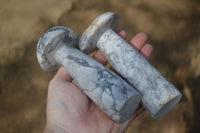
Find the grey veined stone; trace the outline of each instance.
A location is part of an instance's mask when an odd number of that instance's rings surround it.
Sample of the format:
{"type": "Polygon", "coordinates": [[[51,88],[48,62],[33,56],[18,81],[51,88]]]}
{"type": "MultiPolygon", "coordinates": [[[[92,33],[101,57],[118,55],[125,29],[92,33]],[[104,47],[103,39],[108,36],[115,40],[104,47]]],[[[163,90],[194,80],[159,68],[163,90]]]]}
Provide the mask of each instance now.
{"type": "Polygon", "coordinates": [[[141,100],[141,94],[117,75],[105,67],[77,49],[79,41],[79,36],[75,32],[68,28],[58,26],[60,27],[55,27],[48,30],[40,39],[37,46],[37,57],[40,64],[42,68],[46,71],[57,71],[59,66],[63,66],[76,82],[80,87],[88,96],[91,100],[95,102],[99,108],[109,116],[109,117],[118,122],[124,122],[129,119],[131,115],[135,112],[141,100]]]}
{"type": "Polygon", "coordinates": [[[97,47],[102,51],[108,60],[115,70],[123,76],[131,84],[140,91],[143,96],[142,103],[145,108],[151,115],[155,119],[159,118],[164,115],[172,109],[180,100],[182,96],[180,92],[161,75],[142,55],[123,39],[113,31],[117,28],[119,21],[119,16],[113,13],[109,12],[101,15],[95,19],[89,27],[83,34],[80,40],[79,46],[82,51],[88,54],[92,52],[97,47]]]}

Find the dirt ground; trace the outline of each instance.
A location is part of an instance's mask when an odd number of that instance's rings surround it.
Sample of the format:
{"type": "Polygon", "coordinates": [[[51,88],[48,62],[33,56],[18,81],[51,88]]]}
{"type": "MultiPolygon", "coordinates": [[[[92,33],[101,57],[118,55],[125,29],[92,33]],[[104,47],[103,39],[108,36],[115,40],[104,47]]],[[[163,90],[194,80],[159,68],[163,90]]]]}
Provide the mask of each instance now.
{"type": "MultiPolygon", "coordinates": [[[[33,30],[28,30],[22,35],[27,37],[22,38],[22,43],[18,43],[19,47],[15,47],[18,51],[13,55],[11,44],[12,40],[4,40],[0,45],[0,51],[8,47],[11,50],[3,54],[5,61],[0,66],[0,133],[35,133],[42,132],[45,126],[46,116],[45,112],[47,91],[48,84],[54,74],[44,72],[39,65],[36,58],[36,45],[39,38],[47,29],[53,26],[60,25],[70,27],[80,35],[92,21],[95,18],[102,13],[109,11],[114,12],[120,16],[120,22],[119,29],[123,29],[127,31],[128,36],[127,41],[138,32],[143,31],[149,36],[149,42],[154,46],[154,53],[149,61],[171,82],[182,92],[183,97],[179,103],[165,116],[157,120],[155,120],[146,112],[139,116],[132,124],[126,133],[199,133],[200,129],[199,125],[200,121],[200,29],[200,2],[197,0],[147,0],[136,0],[132,1],[126,0],[103,0],[99,1],[89,0],[74,0],[70,6],[66,4],[66,10],[61,10],[60,14],[52,18],[56,21],[51,21],[50,16],[56,14],[49,14],[39,18],[36,23],[32,23],[33,30]],[[27,40],[28,37],[32,39],[27,40]]],[[[18,33],[8,32],[5,37],[4,27],[0,27],[0,35],[2,40],[8,36],[11,37],[18,33]]],[[[11,2],[7,3],[0,1],[1,8],[5,8],[3,5],[8,4],[7,7],[11,7],[17,3],[11,2]]],[[[4,19],[9,20],[11,16],[5,14],[1,9],[0,12],[4,19]]],[[[42,7],[39,2],[30,12],[34,12],[42,7]]],[[[11,22],[8,26],[12,30],[18,26],[11,22]]],[[[12,11],[14,12],[21,9],[16,8],[12,11]]],[[[30,19],[26,15],[22,15],[26,19],[30,19]]],[[[15,38],[12,42],[20,40],[15,38]]],[[[29,7],[25,9],[29,12],[29,7]]],[[[23,4],[24,0],[19,1],[23,4]]],[[[65,9],[65,5],[61,7],[65,9]]],[[[29,27],[29,23],[25,25],[29,27]]]]}

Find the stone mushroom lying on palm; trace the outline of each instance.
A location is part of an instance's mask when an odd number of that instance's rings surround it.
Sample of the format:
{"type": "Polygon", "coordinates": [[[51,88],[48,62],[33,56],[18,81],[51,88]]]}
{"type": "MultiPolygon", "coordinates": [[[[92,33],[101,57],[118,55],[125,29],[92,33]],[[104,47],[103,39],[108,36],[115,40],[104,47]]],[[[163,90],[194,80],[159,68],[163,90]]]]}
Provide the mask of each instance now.
{"type": "Polygon", "coordinates": [[[79,40],[78,36],[75,32],[68,28],[58,26],[60,27],[55,27],[48,30],[40,39],[37,46],[37,57],[40,64],[42,68],[46,71],[56,71],[62,65],[72,77],[75,81],[80,87],[97,105],[102,111],[106,113],[109,117],[118,122],[124,122],[129,119],[131,115],[135,112],[141,100],[141,94],[137,90],[132,87],[117,75],[102,65],[83,53],[77,49],[79,40]]]}
{"type": "Polygon", "coordinates": [[[110,63],[117,72],[121,74],[121,76],[128,80],[130,84],[139,90],[143,96],[142,103],[145,109],[150,113],[152,117],[157,119],[164,115],[168,112],[180,101],[182,94],[160,74],[141,54],[131,46],[115,32],[119,22],[119,16],[113,13],[109,12],[103,14],[96,18],[83,34],[80,40],[79,46],[81,50],[85,53],[89,54],[98,47],[104,54],[110,63]]]}

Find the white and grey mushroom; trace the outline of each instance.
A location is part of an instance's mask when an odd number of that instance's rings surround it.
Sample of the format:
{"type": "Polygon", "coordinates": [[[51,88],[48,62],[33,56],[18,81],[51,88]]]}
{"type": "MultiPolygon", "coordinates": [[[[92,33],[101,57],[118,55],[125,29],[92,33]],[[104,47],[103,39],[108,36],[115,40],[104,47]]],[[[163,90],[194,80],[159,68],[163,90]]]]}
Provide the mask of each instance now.
{"type": "Polygon", "coordinates": [[[121,76],[125,78],[129,83],[140,91],[143,96],[142,99],[142,103],[145,109],[150,113],[153,118],[159,118],[164,115],[172,109],[180,100],[182,96],[180,92],[159,73],[140,53],[131,46],[115,32],[119,22],[119,16],[113,13],[109,12],[103,14],[96,18],[83,34],[80,40],[79,46],[82,51],[88,54],[92,52],[97,47],[102,51],[110,63],[117,72],[121,74],[121,76]]]}
{"type": "Polygon", "coordinates": [[[40,39],[37,46],[37,57],[40,64],[42,68],[46,71],[57,71],[59,66],[63,66],[68,72],[83,91],[87,94],[89,98],[93,100],[102,111],[106,113],[109,117],[118,122],[124,122],[129,119],[132,114],[136,111],[141,100],[141,94],[134,88],[117,75],[105,67],[77,49],[79,41],[79,37],[75,32],[68,28],[59,26],[60,27],[55,27],[50,29],[46,32],[44,34],[40,39]]]}

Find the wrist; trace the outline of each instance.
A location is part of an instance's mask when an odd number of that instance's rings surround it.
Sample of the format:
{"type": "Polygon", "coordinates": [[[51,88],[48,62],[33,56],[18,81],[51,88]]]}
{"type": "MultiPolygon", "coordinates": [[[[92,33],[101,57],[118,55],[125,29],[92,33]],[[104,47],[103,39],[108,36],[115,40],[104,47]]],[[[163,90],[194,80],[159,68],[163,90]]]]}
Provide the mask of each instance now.
{"type": "Polygon", "coordinates": [[[67,131],[66,131],[60,127],[56,125],[52,124],[49,124],[47,123],[43,132],[44,133],[67,133],[67,131]]]}

